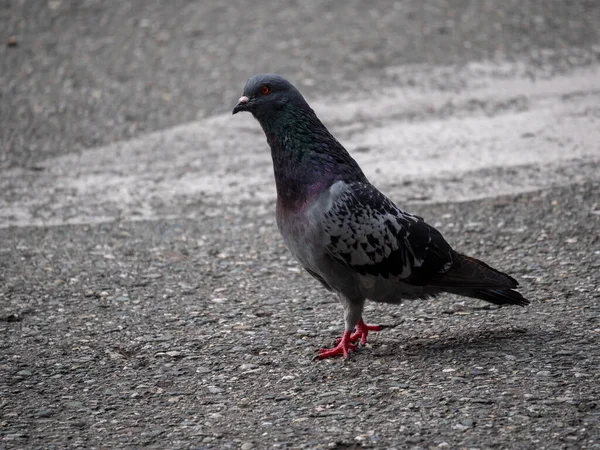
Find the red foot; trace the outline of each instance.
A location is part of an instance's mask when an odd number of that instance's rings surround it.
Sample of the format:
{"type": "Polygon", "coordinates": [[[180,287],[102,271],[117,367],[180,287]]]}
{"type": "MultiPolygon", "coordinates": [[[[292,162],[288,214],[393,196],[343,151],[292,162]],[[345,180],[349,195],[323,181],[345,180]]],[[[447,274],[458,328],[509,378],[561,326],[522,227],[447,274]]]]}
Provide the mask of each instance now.
{"type": "MultiPolygon", "coordinates": [[[[361,318],[355,329],[355,333],[351,334],[348,340],[353,343],[357,341],[360,337],[360,344],[364,346],[367,342],[368,331],[381,331],[382,327],[375,325],[369,325],[365,324],[362,318],[361,318]]],[[[338,338],[337,342],[339,343],[343,338],[338,338]]]]}
{"type": "Polygon", "coordinates": [[[349,358],[349,350],[354,350],[357,348],[351,342],[351,335],[350,331],[345,331],[343,337],[339,339],[337,346],[335,348],[331,349],[322,348],[319,353],[318,358],[323,359],[336,356],[341,354],[345,358],[349,358]]]}

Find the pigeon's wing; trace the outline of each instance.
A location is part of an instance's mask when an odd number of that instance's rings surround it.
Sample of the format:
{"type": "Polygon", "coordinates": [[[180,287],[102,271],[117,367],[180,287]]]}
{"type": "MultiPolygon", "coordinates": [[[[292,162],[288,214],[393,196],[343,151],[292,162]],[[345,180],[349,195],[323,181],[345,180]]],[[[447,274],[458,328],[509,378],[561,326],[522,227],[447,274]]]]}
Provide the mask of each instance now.
{"type": "Polygon", "coordinates": [[[360,274],[379,277],[400,279],[404,282],[422,286],[428,284],[430,280],[448,271],[452,265],[455,253],[437,230],[426,223],[422,218],[402,211],[390,200],[369,183],[356,183],[346,184],[338,181],[332,188],[331,199],[322,216],[322,227],[326,249],[330,256],[348,266],[360,274]]]}

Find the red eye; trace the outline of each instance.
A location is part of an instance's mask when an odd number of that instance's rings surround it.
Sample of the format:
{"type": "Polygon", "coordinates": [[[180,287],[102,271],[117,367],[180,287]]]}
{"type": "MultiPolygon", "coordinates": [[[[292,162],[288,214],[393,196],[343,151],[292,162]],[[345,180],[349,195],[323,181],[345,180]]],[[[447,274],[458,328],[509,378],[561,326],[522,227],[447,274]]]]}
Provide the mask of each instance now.
{"type": "Polygon", "coordinates": [[[270,92],[270,88],[267,86],[262,86],[260,90],[261,94],[266,95],[268,95],[270,92]]]}

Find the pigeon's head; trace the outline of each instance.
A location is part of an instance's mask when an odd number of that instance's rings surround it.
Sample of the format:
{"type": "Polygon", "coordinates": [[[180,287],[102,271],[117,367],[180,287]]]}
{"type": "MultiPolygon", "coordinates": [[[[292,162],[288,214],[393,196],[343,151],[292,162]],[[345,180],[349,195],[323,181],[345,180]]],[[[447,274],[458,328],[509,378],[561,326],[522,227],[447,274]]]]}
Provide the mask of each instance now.
{"type": "Polygon", "coordinates": [[[279,111],[288,106],[296,106],[307,105],[302,96],[292,84],[280,76],[271,74],[259,74],[251,77],[247,82],[244,88],[243,94],[233,109],[232,114],[244,111],[250,112],[259,120],[267,119],[279,111]]]}

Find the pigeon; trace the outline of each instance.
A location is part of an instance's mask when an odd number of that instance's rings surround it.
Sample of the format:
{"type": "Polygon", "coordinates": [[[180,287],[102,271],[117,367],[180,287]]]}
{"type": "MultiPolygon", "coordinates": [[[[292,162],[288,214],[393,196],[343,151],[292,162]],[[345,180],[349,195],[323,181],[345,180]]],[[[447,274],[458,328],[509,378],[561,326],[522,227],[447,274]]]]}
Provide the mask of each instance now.
{"type": "Polygon", "coordinates": [[[286,246],[302,267],[328,290],[336,293],[343,307],[345,330],[335,347],[320,349],[317,359],[341,355],[346,359],[358,343],[365,346],[369,331],[379,331],[382,327],[364,323],[363,310],[366,300],[400,305],[403,300],[428,299],[444,292],[487,301],[496,305],[526,305],[530,302],[514,289],[519,285],[515,279],[477,259],[457,252],[446,242],[441,233],[418,216],[403,211],[371,184],[357,163],[318,118],[299,91],[283,77],[271,74],[257,74],[248,79],[241,97],[231,113],[250,112],[262,127],[271,151],[277,192],[276,221],[286,246]]]}

